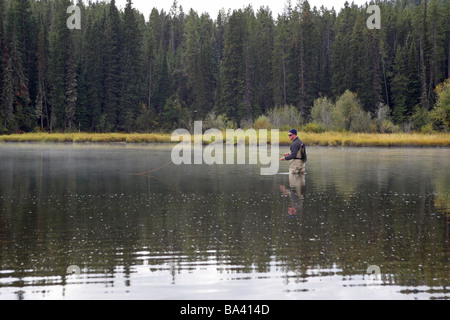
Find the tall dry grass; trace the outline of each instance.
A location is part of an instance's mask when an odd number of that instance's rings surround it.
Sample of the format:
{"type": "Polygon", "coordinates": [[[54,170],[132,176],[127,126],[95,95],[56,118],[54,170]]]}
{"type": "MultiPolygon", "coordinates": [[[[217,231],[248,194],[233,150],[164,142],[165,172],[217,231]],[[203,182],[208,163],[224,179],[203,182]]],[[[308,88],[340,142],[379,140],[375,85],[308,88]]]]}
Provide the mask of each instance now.
{"type": "MultiPolygon", "coordinates": [[[[379,134],[340,132],[327,132],[323,133],[299,132],[300,139],[306,144],[310,146],[338,146],[361,147],[450,147],[450,133],[445,133],[428,134],[408,133],[379,134]]],[[[52,142],[63,143],[178,143],[178,141],[171,141],[172,134],[154,133],[147,133],[143,134],[133,133],[129,134],[123,133],[51,133],[30,133],[26,134],[0,135],[0,142],[33,142],[48,143],[52,142]]],[[[279,145],[291,145],[288,135],[288,131],[279,132],[279,145]]],[[[226,132],[222,130],[222,135],[224,143],[226,142],[226,132]]],[[[269,130],[267,137],[268,143],[271,143],[271,135],[269,130]]],[[[205,137],[204,145],[209,143],[210,138],[205,137]]],[[[247,136],[245,139],[247,144],[250,142],[247,136]]],[[[195,137],[191,135],[191,141],[194,141],[195,137]]]]}

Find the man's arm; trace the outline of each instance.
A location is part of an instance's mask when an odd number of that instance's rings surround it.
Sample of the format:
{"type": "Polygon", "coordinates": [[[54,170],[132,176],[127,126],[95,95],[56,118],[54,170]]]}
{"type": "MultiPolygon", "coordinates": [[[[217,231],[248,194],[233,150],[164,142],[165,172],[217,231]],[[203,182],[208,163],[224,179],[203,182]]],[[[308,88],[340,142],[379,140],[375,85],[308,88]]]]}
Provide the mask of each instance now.
{"type": "Polygon", "coordinates": [[[297,141],[292,145],[291,150],[291,154],[287,156],[284,157],[284,158],[286,161],[296,159],[297,156],[299,151],[300,151],[301,145],[300,141],[297,141]]]}

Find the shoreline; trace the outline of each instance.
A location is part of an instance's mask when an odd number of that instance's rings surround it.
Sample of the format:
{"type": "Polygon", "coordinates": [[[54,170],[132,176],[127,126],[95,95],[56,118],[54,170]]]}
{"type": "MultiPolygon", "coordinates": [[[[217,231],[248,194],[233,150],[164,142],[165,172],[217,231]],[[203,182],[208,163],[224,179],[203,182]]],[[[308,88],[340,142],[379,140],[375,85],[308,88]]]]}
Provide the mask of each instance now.
{"type": "MultiPolygon", "coordinates": [[[[450,147],[450,133],[423,134],[413,133],[396,133],[392,134],[336,132],[315,133],[299,132],[299,138],[308,146],[349,147],[450,147]]],[[[138,144],[178,144],[180,140],[174,141],[171,140],[172,134],[156,133],[50,133],[26,133],[24,134],[0,135],[0,143],[6,143],[10,142],[19,143],[113,143],[138,144]]],[[[292,143],[288,140],[287,132],[280,132],[279,137],[279,146],[288,146],[292,143]]],[[[270,131],[267,138],[270,145],[270,131]]],[[[202,144],[209,144],[209,141],[206,142],[202,140],[202,144]]],[[[190,139],[194,141],[194,135],[190,139]]],[[[248,144],[248,136],[245,143],[248,144]]]]}

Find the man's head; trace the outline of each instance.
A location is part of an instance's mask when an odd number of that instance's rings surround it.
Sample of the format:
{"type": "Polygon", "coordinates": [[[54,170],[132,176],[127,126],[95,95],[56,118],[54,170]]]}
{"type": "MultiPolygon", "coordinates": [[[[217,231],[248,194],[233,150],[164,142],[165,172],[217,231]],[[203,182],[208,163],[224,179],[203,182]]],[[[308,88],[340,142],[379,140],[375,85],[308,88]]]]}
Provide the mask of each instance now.
{"type": "Polygon", "coordinates": [[[297,136],[297,130],[295,129],[293,129],[289,131],[289,138],[292,142],[297,136]]]}

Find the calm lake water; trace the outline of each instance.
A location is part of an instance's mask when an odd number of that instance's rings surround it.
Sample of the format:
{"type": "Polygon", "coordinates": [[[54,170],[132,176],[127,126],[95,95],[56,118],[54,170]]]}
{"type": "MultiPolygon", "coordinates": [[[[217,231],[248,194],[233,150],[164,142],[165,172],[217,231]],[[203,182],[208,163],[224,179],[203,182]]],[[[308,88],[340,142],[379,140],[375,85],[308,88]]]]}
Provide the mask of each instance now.
{"type": "MultiPolygon", "coordinates": [[[[151,173],[135,175],[162,166],[170,160],[172,145],[92,145],[0,144],[0,299],[345,299],[449,299],[450,149],[325,148],[308,147],[307,175],[302,178],[282,174],[261,177],[259,165],[169,165],[151,173]],[[380,271],[379,275],[368,275],[371,269],[380,271]]],[[[288,172],[288,163],[281,163],[280,173],[288,172]]]]}

